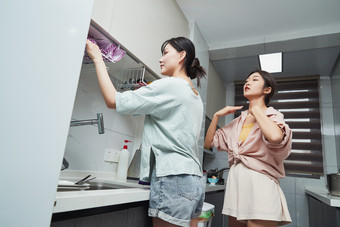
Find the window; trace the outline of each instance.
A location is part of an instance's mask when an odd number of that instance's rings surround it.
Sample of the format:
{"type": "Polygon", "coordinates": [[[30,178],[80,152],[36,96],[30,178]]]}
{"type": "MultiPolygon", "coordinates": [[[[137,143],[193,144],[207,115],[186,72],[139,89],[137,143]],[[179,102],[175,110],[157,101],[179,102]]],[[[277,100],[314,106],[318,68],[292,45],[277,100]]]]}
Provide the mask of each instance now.
{"type": "MultiPolygon", "coordinates": [[[[281,79],[277,79],[276,92],[268,105],[271,106],[283,113],[285,118],[285,122],[289,125],[293,132],[292,151],[290,155],[284,163],[287,175],[295,175],[309,177],[318,177],[323,175],[323,166],[322,145],[319,100],[319,79],[318,75],[313,77],[302,77],[281,79]]],[[[235,105],[244,105],[247,110],[248,108],[248,100],[243,95],[243,82],[235,82],[235,105]]],[[[240,111],[236,111],[235,116],[236,117],[240,115],[240,111]]]]}

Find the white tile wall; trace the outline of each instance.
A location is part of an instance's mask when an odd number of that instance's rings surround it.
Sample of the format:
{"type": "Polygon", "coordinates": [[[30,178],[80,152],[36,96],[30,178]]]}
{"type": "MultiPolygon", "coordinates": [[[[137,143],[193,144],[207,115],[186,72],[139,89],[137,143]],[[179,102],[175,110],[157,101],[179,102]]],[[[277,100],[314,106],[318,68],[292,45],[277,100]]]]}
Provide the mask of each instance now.
{"type": "Polygon", "coordinates": [[[293,177],[285,177],[287,178],[280,179],[280,185],[282,189],[284,192],[285,193],[294,193],[295,195],[296,191],[296,185],[295,178],[293,177]]]}
{"type": "MultiPolygon", "coordinates": [[[[216,168],[221,169],[227,167],[229,167],[228,158],[228,153],[223,151],[219,152],[215,149],[217,148],[213,148],[214,150],[214,155],[206,154],[204,154],[204,162],[203,169],[205,170],[214,169],[216,168]]],[[[228,171],[226,171],[223,176],[226,182],[228,171]]]]}
{"type": "Polygon", "coordinates": [[[324,169],[325,173],[333,173],[338,171],[337,164],[337,159],[335,135],[334,127],[333,106],[332,99],[333,101],[332,94],[332,85],[330,77],[320,77],[320,101],[321,115],[322,131],[323,149],[324,165],[324,169]]]}
{"type": "Polygon", "coordinates": [[[130,153],[130,161],[137,146],[138,148],[142,139],[141,130],[137,131],[137,127],[141,128],[143,124],[143,117],[139,116],[127,116],[117,114],[116,110],[107,108],[103,98],[101,94],[96,75],[94,70],[89,70],[88,65],[82,68],[72,116],[72,120],[76,120],[95,119],[97,113],[103,113],[105,132],[104,134],[98,134],[98,130],[97,125],[89,126],[78,126],[70,128],[64,156],[70,164],[69,169],[74,170],[98,171],[116,173],[116,163],[112,163],[104,162],[104,154],[106,149],[122,150],[124,144],[124,140],[129,140],[134,141],[128,145],[130,153]]]}
{"type": "Polygon", "coordinates": [[[296,226],[299,227],[305,227],[309,226],[309,219],[308,206],[307,195],[296,195],[296,226]]]}
{"type": "Polygon", "coordinates": [[[312,187],[325,188],[325,180],[324,176],[319,179],[305,178],[291,177],[287,177],[280,180],[280,185],[286,197],[288,206],[293,222],[286,226],[304,227],[308,227],[309,223],[307,195],[305,193],[305,187],[312,187]]]}
{"type": "Polygon", "coordinates": [[[291,226],[296,226],[297,221],[296,212],[297,214],[296,205],[296,197],[294,193],[284,193],[285,195],[288,206],[288,207],[292,221],[292,223],[288,225],[291,226]]]}

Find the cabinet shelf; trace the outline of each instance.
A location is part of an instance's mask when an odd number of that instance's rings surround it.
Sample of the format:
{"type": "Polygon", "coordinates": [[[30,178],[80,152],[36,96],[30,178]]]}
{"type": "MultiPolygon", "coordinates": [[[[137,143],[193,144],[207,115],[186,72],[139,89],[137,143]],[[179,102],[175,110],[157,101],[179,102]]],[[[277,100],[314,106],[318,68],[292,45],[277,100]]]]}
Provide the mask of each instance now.
{"type": "MultiPolygon", "coordinates": [[[[145,85],[148,83],[161,78],[153,71],[141,61],[126,48],[96,23],[95,21],[91,20],[89,31],[88,35],[96,40],[103,40],[109,43],[113,44],[124,51],[125,51],[125,55],[117,62],[113,62],[105,61],[106,67],[112,81],[116,87],[118,91],[133,90],[145,85]]],[[[82,67],[82,73],[95,73],[95,69],[94,64],[90,62],[85,57],[83,62],[87,62],[82,67]]]]}

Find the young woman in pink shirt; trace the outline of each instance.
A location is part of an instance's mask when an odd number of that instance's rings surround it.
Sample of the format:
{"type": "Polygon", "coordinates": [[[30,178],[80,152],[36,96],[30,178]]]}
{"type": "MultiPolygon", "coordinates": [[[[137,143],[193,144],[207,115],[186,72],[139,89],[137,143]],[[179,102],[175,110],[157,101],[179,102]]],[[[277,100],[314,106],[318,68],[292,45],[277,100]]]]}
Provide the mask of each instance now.
{"type": "Polygon", "coordinates": [[[243,106],[228,106],[220,110],[215,113],[206,135],[205,143],[205,147],[209,148],[212,146],[216,147],[220,151],[227,151],[230,169],[227,181],[224,204],[222,213],[229,216],[228,221],[230,227],[253,227],[262,226],[269,227],[287,224],[291,222],[291,218],[288,209],[285,197],[279,185],[278,179],[285,177],[283,162],[291,152],[292,131],[284,121],[283,114],[271,107],[268,107],[269,102],[275,91],[275,80],[272,75],[264,71],[258,70],[249,74],[243,89],[244,95],[249,101],[249,109],[242,112],[240,116],[236,118],[227,125],[216,131],[217,122],[219,118],[232,113],[243,108],[243,106]]]}

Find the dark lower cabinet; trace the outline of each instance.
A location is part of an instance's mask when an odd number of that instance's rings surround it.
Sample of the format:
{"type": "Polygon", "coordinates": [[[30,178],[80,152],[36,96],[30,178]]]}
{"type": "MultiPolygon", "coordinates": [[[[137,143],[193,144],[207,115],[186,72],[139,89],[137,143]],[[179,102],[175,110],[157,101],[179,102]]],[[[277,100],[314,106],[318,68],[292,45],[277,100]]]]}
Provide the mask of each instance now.
{"type": "Polygon", "coordinates": [[[148,215],[148,201],[143,202],[133,203],[111,206],[81,210],[62,213],[53,214],[51,223],[50,227],[126,227],[152,227],[152,219],[148,215]]]}
{"type": "MultiPolygon", "coordinates": [[[[139,202],[119,205],[95,208],[59,213],[53,214],[50,227],[152,227],[152,218],[148,217],[148,208],[149,204],[148,200],[143,202],[139,202]]],[[[223,205],[224,195],[224,190],[220,191],[208,192],[206,194],[205,202],[215,205],[215,216],[212,222],[212,227],[227,227],[227,217],[221,214],[223,205]]]]}
{"type": "Polygon", "coordinates": [[[213,218],[211,227],[226,227],[228,226],[227,221],[227,216],[226,216],[221,213],[222,211],[224,199],[224,195],[225,191],[223,190],[219,190],[221,191],[207,192],[206,193],[205,202],[213,204],[215,207],[215,215],[213,218]]]}
{"type": "Polygon", "coordinates": [[[306,196],[308,197],[309,215],[309,227],[340,227],[340,208],[332,207],[326,204],[311,196],[306,196]]]}

